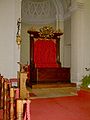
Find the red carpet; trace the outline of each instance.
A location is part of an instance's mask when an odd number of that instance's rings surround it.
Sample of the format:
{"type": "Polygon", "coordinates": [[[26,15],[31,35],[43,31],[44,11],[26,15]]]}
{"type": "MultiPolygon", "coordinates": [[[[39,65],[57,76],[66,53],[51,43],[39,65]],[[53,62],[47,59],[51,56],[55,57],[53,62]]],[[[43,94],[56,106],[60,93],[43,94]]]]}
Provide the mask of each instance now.
{"type": "Polygon", "coordinates": [[[37,99],[33,99],[31,103],[31,120],[90,120],[90,92],[82,91],[80,91],[78,96],[74,96],[64,97],[57,98],[37,99]]]}
{"type": "MultiPolygon", "coordinates": [[[[78,92],[78,96],[71,96],[65,97],[53,98],[49,98],[43,99],[45,98],[39,99],[32,99],[31,102],[31,120],[90,120],[90,92],[84,91],[83,90],[78,92]]],[[[2,115],[1,116],[2,112],[0,111],[0,120],[2,120],[4,119],[1,119],[2,115]]]]}

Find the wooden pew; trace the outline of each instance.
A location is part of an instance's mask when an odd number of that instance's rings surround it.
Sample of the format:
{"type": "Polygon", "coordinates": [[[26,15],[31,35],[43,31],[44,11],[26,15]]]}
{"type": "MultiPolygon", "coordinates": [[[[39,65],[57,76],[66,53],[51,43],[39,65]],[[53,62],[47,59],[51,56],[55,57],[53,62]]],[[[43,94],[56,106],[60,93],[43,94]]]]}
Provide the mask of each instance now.
{"type": "Polygon", "coordinates": [[[3,108],[3,81],[4,83],[3,75],[2,77],[0,73],[0,108],[3,108]]]}
{"type": "Polygon", "coordinates": [[[30,117],[31,119],[30,114],[30,106],[31,100],[29,99],[25,100],[19,99],[17,101],[17,120],[31,120],[30,117]]]}
{"type": "Polygon", "coordinates": [[[0,83],[2,83],[1,86],[2,86],[1,89],[1,105],[3,109],[3,120],[26,120],[26,119],[30,120],[30,102],[31,102],[28,97],[26,101],[26,99],[21,99],[19,94],[20,92],[19,93],[19,88],[15,88],[11,87],[11,84],[8,79],[6,79],[2,77],[0,83]]]}

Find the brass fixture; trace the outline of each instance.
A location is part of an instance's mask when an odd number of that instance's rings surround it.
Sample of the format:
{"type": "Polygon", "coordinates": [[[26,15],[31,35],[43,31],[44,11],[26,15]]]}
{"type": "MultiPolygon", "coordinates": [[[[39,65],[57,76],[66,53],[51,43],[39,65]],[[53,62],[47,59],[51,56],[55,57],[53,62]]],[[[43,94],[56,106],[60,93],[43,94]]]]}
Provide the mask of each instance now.
{"type": "Polygon", "coordinates": [[[20,17],[17,21],[17,30],[16,41],[18,46],[20,46],[22,41],[21,38],[20,29],[21,31],[20,27],[21,29],[21,22],[20,17]]]}

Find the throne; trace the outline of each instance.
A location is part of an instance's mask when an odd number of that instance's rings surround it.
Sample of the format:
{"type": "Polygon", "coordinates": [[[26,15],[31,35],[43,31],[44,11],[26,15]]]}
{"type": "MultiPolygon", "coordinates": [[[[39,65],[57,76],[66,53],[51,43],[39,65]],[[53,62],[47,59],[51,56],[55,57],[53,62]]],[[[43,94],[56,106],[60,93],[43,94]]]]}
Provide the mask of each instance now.
{"type": "Polygon", "coordinates": [[[70,82],[70,68],[67,68],[61,67],[60,58],[60,36],[64,34],[61,32],[54,32],[53,28],[49,26],[44,26],[46,27],[42,27],[39,31],[31,30],[28,31],[30,38],[30,83],[33,84],[41,83],[45,83],[50,82],[48,83],[61,82],[70,82]]]}

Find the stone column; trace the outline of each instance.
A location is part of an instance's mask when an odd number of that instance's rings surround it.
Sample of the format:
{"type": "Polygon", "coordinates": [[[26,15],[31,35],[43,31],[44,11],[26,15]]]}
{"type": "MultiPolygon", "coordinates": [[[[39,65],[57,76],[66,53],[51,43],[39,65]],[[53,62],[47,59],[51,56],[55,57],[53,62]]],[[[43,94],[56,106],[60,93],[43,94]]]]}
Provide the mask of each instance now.
{"type": "Polygon", "coordinates": [[[84,39],[84,11],[83,13],[84,7],[84,3],[82,2],[78,2],[78,0],[77,1],[77,2],[74,0],[72,0],[72,3],[70,8],[71,12],[71,82],[76,82],[76,83],[82,79],[83,71],[84,70],[83,65],[83,56],[84,58],[83,51],[83,47],[84,47],[83,43],[84,39]]]}

